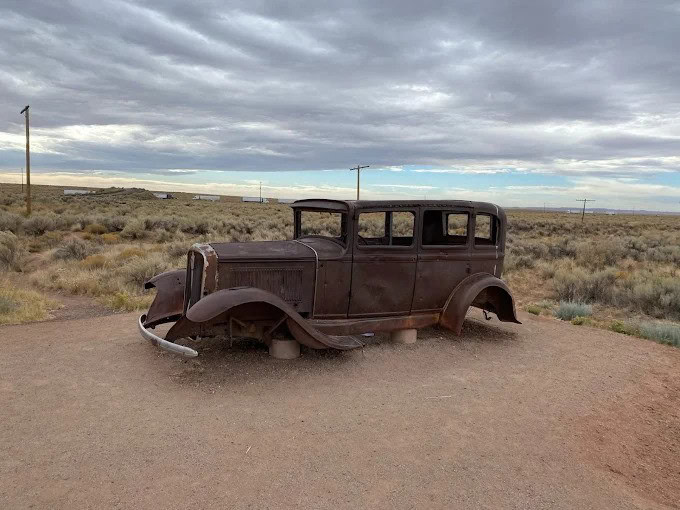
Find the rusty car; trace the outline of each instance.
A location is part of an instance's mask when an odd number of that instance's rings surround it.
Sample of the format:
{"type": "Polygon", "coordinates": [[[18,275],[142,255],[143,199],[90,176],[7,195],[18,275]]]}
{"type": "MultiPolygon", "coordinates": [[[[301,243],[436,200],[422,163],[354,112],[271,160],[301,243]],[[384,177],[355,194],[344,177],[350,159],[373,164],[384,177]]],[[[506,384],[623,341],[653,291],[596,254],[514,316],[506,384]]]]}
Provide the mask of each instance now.
{"type": "Polygon", "coordinates": [[[350,349],[364,345],[362,334],[409,330],[438,325],[460,334],[464,319],[470,306],[495,314],[500,321],[519,323],[512,294],[501,277],[505,255],[506,215],[502,208],[490,203],[454,200],[348,201],[321,199],[306,199],[293,202],[293,238],[289,240],[195,244],[189,249],[186,267],[157,275],[144,284],[147,289],[155,288],[157,293],[147,313],[138,318],[138,327],[143,336],[161,348],[190,357],[198,354],[196,350],[175,342],[183,338],[201,338],[215,336],[257,338],[270,346],[274,338],[292,338],[300,344],[315,349],[350,349]],[[152,331],[161,323],[174,322],[163,338],[152,331]]]}

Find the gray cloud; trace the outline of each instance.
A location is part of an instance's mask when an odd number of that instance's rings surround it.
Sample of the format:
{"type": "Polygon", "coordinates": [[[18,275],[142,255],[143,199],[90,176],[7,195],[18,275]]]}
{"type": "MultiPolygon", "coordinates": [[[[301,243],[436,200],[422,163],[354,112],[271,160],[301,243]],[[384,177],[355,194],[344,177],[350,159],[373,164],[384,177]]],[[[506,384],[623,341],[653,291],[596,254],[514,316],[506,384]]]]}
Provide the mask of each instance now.
{"type": "MultiPolygon", "coordinates": [[[[3,41],[0,53],[0,133],[21,134],[20,107],[30,102],[37,139],[34,165],[55,169],[97,169],[161,172],[171,169],[261,170],[342,168],[361,159],[374,165],[433,165],[440,167],[489,162],[569,173],[560,160],[594,161],[592,174],[624,175],[637,169],[621,159],[639,157],[647,168],[669,169],[663,158],[676,154],[680,136],[680,68],[676,62],[680,39],[680,4],[676,1],[466,1],[421,1],[343,2],[340,7],[316,1],[281,4],[261,1],[224,2],[32,2],[6,0],[0,6],[3,41]]],[[[0,166],[9,167],[21,162],[21,144],[0,137],[0,166]]]]}

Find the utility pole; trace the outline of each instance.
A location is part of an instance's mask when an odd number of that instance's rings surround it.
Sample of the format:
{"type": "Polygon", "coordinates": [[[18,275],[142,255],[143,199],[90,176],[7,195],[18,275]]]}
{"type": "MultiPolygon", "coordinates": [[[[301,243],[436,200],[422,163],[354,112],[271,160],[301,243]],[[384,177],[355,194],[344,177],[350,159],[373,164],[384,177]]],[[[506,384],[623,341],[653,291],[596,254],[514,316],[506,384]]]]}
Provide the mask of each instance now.
{"type": "Polygon", "coordinates": [[[21,171],[21,191],[23,195],[24,189],[24,169],[22,166],[21,171]]]}
{"type": "Polygon", "coordinates": [[[259,202],[262,203],[262,184],[260,180],[259,185],[259,202]]]}
{"type": "Polygon", "coordinates": [[[31,216],[31,197],[30,174],[30,155],[29,132],[29,104],[19,114],[25,114],[26,143],[26,175],[27,193],[26,197],[27,211],[27,216],[31,216]]]}
{"type": "Polygon", "coordinates": [[[370,166],[371,165],[360,166],[362,165],[357,165],[357,167],[351,168],[349,169],[352,171],[356,170],[357,172],[357,200],[359,200],[360,196],[360,170],[365,168],[369,168],[370,166]]]}
{"type": "Polygon", "coordinates": [[[577,199],[577,201],[583,202],[582,220],[582,224],[584,222],[585,210],[587,201],[588,202],[593,202],[596,200],[586,199],[577,199]]]}

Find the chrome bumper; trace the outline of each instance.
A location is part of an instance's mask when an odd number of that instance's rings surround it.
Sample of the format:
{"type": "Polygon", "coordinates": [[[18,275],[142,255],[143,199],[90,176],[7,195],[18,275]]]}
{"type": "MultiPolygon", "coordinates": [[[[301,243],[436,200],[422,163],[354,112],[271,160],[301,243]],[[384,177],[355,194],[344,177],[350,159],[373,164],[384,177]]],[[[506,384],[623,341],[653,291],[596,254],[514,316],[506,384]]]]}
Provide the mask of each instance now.
{"type": "Polygon", "coordinates": [[[138,320],[138,327],[142,337],[149,341],[156,346],[162,349],[187,357],[194,357],[198,356],[198,352],[188,347],[176,344],[168,341],[156,335],[144,327],[143,323],[146,319],[146,315],[141,315],[138,320]]]}

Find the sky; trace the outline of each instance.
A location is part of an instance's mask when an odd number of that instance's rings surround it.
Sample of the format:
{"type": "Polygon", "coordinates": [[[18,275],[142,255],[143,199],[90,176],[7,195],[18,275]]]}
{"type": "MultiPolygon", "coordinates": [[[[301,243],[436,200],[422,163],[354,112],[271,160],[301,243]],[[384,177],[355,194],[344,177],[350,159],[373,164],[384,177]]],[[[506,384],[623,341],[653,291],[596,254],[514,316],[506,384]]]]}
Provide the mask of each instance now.
{"type": "Polygon", "coordinates": [[[362,172],[361,198],[449,198],[491,201],[506,206],[578,207],[577,198],[595,199],[594,207],[680,211],[680,1],[440,0],[245,2],[163,1],[0,1],[0,182],[19,182],[24,160],[24,125],[20,110],[30,103],[32,182],[73,186],[139,186],[157,190],[257,195],[261,181],[264,196],[355,198],[357,164],[371,166],[362,172]]]}

